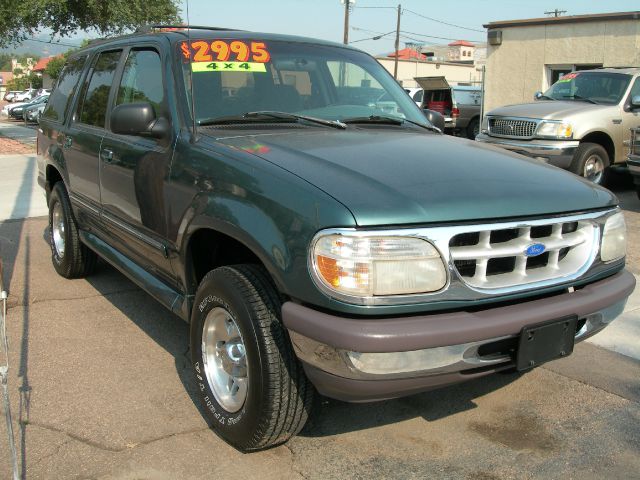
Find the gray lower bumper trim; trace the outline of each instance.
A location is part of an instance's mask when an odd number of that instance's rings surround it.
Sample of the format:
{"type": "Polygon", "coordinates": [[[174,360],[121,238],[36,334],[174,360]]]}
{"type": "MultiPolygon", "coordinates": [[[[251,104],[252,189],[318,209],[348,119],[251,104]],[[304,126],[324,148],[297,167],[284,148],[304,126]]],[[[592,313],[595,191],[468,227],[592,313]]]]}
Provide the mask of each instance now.
{"type": "Polygon", "coordinates": [[[459,311],[446,313],[393,318],[347,318],[317,311],[292,302],[285,302],[282,308],[283,322],[287,328],[303,336],[339,349],[360,352],[397,352],[468,343],[486,339],[518,334],[522,327],[570,315],[584,317],[603,310],[627,298],[635,289],[635,277],[624,270],[614,275],[588,285],[579,290],[532,301],[525,301],[512,305],[473,312],[459,311]]]}

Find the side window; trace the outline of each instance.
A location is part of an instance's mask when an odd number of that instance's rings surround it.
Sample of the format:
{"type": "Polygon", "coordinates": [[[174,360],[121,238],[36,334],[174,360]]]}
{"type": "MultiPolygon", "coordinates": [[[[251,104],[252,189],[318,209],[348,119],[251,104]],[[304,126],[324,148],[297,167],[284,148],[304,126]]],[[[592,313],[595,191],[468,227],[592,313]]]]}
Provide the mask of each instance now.
{"type": "Polygon", "coordinates": [[[82,56],[71,60],[66,64],[50,97],[46,108],[42,117],[61,122],[65,120],[79,82],[84,65],[86,61],[87,56],[82,56]]]}
{"type": "Polygon", "coordinates": [[[629,97],[629,101],[630,100],[637,96],[640,96],[640,77],[637,77],[630,91],[629,97]]]}
{"type": "Polygon", "coordinates": [[[160,56],[155,50],[149,49],[136,49],[130,51],[123,72],[117,95],[116,105],[141,102],[149,102],[154,108],[157,116],[164,115],[164,102],[163,75],[160,56]]]}
{"type": "Polygon", "coordinates": [[[99,127],[104,127],[108,100],[110,90],[121,53],[121,51],[112,51],[100,53],[94,66],[89,80],[85,85],[83,95],[80,101],[79,114],[78,122],[99,127]]]}

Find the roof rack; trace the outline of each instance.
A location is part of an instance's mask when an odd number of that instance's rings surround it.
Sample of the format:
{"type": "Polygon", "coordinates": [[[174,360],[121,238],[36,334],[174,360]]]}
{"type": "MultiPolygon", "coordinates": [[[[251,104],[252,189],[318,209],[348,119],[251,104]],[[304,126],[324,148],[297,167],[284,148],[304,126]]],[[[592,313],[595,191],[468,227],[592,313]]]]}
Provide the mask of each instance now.
{"type": "Polygon", "coordinates": [[[149,25],[143,25],[137,28],[135,33],[149,33],[154,30],[163,29],[194,29],[203,30],[226,31],[244,31],[237,29],[231,28],[227,28],[208,26],[185,25],[155,24],[151,24],[149,25]]]}

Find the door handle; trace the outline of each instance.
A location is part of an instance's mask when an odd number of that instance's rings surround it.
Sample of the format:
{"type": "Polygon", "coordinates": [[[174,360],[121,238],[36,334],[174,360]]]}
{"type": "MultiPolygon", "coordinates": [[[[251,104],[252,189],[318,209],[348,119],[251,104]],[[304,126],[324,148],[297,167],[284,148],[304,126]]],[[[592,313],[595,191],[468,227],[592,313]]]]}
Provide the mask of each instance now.
{"type": "Polygon", "coordinates": [[[102,158],[105,163],[112,163],[113,161],[113,151],[109,149],[102,149],[101,154],[102,158]]]}

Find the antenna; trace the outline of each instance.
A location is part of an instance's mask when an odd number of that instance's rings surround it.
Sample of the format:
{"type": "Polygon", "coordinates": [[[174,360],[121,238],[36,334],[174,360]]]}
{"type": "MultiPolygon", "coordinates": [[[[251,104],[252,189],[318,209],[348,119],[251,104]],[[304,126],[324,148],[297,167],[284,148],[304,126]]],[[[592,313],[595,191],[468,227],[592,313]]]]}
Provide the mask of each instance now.
{"type": "Polygon", "coordinates": [[[191,28],[189,12],[189,0],[186,0],[187,28],[187,38],[189,53],[189,80],[191,93],[190,98],[190,103],[192,118],[192,129],[191,142],[194,143],[197,141],[197,124],[195,110],[194,90],[193,73],[193,69],[191,65],[191,42],[190,38],[191,28]]]}

